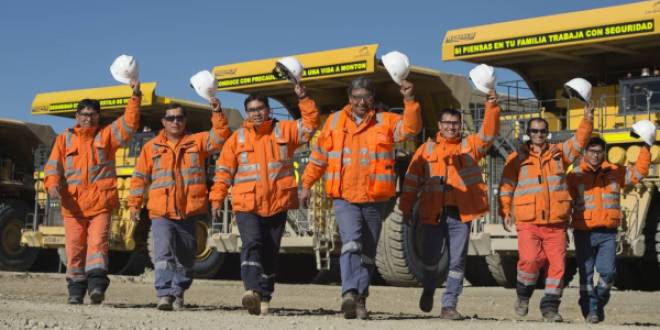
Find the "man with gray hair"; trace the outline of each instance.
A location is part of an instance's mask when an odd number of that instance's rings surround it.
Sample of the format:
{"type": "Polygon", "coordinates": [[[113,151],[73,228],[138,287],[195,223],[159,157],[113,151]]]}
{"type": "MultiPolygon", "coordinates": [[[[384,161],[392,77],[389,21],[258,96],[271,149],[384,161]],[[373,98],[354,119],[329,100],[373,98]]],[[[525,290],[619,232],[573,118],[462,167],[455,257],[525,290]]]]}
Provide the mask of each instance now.
{"type": "Polygon", "coordinates": [[[342,284],[342,300],[341,309],[345,318],[367,319],[366,300],[370,278],[374,269],[374,263],[386,202],[395,196],[396,187],[394,143],[414,138],[422,128],[421,107],[415,100],[412,82],[402,80],[400,91],[404,99],[404,115],[387,112],[375,112],[374,107],[375,86],[370,79],[362,77],[352,81],[348,88],[349,103],[343,109],[332,114],[328,117],[309,158],[309,162],[302,177],[302,188],[300,198],[304,205],[308,205],[313,184],[324,174],[326,195],[334,200],[334,207],[342,245],[340,261],[342,284]]]}

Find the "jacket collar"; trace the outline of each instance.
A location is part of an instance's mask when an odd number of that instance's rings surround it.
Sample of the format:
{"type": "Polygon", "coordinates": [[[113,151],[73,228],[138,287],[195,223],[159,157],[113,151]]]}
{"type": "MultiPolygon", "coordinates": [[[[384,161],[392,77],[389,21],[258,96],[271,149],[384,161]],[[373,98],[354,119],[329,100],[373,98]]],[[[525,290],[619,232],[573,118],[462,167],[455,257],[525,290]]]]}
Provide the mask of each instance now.
{"type": "MultiPolygon", "coordinates": [[[[164,129],[161,129],[161,130],[155,138],[155,143],[160,145],[163,146],[167,146],[167,137],[164,129]]],[[[177,148],[186,147],[190,144],[194,143],[194,141],[189,139],[190,135],[189,133],[185,133],[177,145],[177,148]]]]}
{"type": "Polygon", "coordinates": [[[459,135],[458,137],[452,138],[449,139],[444,137],[441,132],[437,132],[436,135],[436,142],[440,144],[457,144],[461,143],[462,139],[463,138],[459,135]]]}
{"type": "Polygon", "coordinates": [[[342,110],[346,116],[348,120],[350,120],[355,123],[356,127],[355,133],[356,132],[360,131],[369,126],[369,124],[375,117],[375,110],[371,109],[366,112],[359,125],[358,126],[355,120],[351,105],[347,104],[342,110]]]}
{"type": "Polygon", "coordinates": [[[76,124],[73,129],[76,135],[83,137],[94,137],[97,131],[98,131],[98,127],[97,126],[86,128],[82,128],[80,125],[76,124]]]}
{"type": "Polygon", "coordinates": [[[257,135],[265,135],[270,134],[274,126],[277,121],[276,119],[271,119],[263,122],[259,127],[255,127],[253,122],[251,120],[247,119],[243,121],[243,127],[248,130],[250,131],[254,131],[257,135]]]}

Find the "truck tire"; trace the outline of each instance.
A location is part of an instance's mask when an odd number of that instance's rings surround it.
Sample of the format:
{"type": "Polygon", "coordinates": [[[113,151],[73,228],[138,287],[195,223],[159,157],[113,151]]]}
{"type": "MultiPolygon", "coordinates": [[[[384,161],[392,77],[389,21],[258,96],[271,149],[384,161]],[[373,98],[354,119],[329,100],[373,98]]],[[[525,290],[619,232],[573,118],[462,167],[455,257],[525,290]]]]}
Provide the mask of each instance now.
{"type": "Polygon", "coordinates": [[[26,271],[32,266],[38,255],[38,249],[25,247],[20,245],[21,231],[25,225],[25,218],[28,212],[28,205],[21,201],[17,200],[10,200],[0,203],[0,270],[17,271],[26,271]]]}
{"type": "MultiPolygon", "coordinates": [[[[196,261],[193,267],[194,277],[197,278],[214,278],[218,273],[225,259],[226,255],[214,248],[208,247],[206,243],[208,235],[209,221],[205,218],[196,221],[197,243],[196,261]]],[[[148,250],[149,258],[153,264],[154,252],[154,244],[151,229],[148,235],[148,250]]]]}
{"type": "Polygon", "coordinates": [[[494,254],[489,255],[484,258],[488,268],[488,271],[490,275],[498,285],[507,288],[516,288],[516,266],[517,258],[510,256],[503,256],[496,252],[492,253],[494,254]]]}
{"type": "MultiPolygon", "coordinates": [[[[376,261],[376,266],[378,271],[384,280],[389,284],[395,286],[420,286],[422,282],[423,271],[423,267],[421,255],[422,249],[422,227],[417,214],[417,207],[415,207],[414,214],[414,223],[411,227],[404,224],[402,214],[398,207],[398,199],[397,204],[384,222],[379,240],[376,261]]],[[[443,247],[438,269],[439,279],[440,284],[445,281],[448,271],[448,255],[446,247],[443,247]]]]}

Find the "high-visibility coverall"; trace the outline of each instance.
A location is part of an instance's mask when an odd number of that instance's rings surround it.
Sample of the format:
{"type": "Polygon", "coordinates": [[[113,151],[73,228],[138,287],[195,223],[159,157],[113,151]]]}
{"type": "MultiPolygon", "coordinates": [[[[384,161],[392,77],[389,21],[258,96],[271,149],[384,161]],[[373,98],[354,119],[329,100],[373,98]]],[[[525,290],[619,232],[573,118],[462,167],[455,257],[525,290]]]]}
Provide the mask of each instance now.
{"type": "Polygon", "coordinates": [[[185,135],[176,143],[169,142],[164,130],[144,145],[135,166],[131,183],[128,204],[132,210],[140,210],[146,197],[155,249],[154,257],[155,283],[158,297],[170,296],[181,297],[192,283],[192,269],[196,255],[196,221],[208,214],[208,195],[206,171],[206,160],[209,156],[219,152],[231,133],[225,116],[219,111],[213,111],[211,118],[212,127],[209,131],[185,135]]]}
{"type": "Polygon", "coordinates": [[[609,300],[611,288],[616,278],[616,240],[617,230],[623,217],[620,204],[620,191],[627,186],[640,183],[643,178],[648,175],[651,158],[649,148],[645,145],[640,151],[638,158],[634,166],[621,166],[604,161],[598,169],[594,169],[583,159],[580,163],[568,176],[568,185],[573,201],[572,220],[571,225],[574,229],[574,234],[577,260],[580,279],[580,295],[579,302],[582,312],[585,317],[591,312],[603,317],[603,309],[609,300]],[[599,272],[599,282],[594,287],[594,268],[599,272]]]}
{"type": "Polygon", "coordinates": [[[67,258],[67,269],[66,276],[70,296],[83,297],[87,288],[106,290],[109,284],[107,275],[108,265],[108,233],[112,210],[120,206],[116,186],[115,151],[128,143],[139,126],[139,109],[141,98],[133,95],[129,100],[125,113],[111,124],[102,128],[97,127],[85,128],[78,126],[67,129],[56,138],[51,154],[44,168],[46,191],[59,184],[60,188],[60,200],[65,232],[65,247],[67,258]]]}
{"type": "Polygon", "coordinates": [[[301,145],[307,143],[314,134],[319,125],[319,111],[311,98],[303,98],[298,102],[302,118],[295,120],[267,120],[257,127],[248,119],[228,140],[216,164],[216,176],[210,197],[214,209],[221,207],[231,185],[231,202],[242,241],[241,260],[241,276],[246,290],[251,290],[259,293],[264,301],[269,301],[274,290],[275,272],[280,243],[287,217],[287,210],[298,208],[298,191],[294,175],[293,158],[294,151],[301,145]]]}
{"type": "Polygon", "coordinates": [[[538,278],[540,269],[547,263],[547,276],[545,282],[545,295],[541,301],[541,311],[558,311],[563,287],[562,281],[565,268],[566,242],[566,227],[570,216],[571,200],[566,181],[566,168],[577,160],[589,140],[593,127],[593,121],[583,118],[575,135],[563,143],[549,144],[539,153],[528,143],[509,156],[505,164],[499,189],[500,214],[503,218],[510,215],[515,220],[518,236],[519,261],[517,267],[517,293],[520,299],[527,300],[531,297],[538,278]]]}
{"type": "Polygon", "coordinates": [[[449,269],[445,292],[442,303],[443,307],[455,307],[462,289],[471,221],[486,214],[489,210],[487,191],[478,162],[484,157],[491,146],[499,129],[500,107],[491,102],[487,102],[483,125],[478,133],[463,138],[447,139],[438,133],[435,141],[429,141],[419,147],[412,159],[406,174],[398,206],[406,217],[412,216],[414,204],[419,199],[419,215],[423,224],[424,231],[423,252],[424,272],[423,281],[425,291],[432,293],[436,289],[438,273],[437,269],[441,254],[444,239],[448,239],[449,269]]]}
{"type": "Polygon", "coordinates": [[[326,195],[334,199],[334,206],[342,244],[340,261],[342,284],[342,294],[352,291],[367,297],[369,280],[373,271],[377,245],[383,218],[384,203],[395,196],[396,181],[395,170],[394,143],[414,138],[422,128],[420,104],[415,101],[405,99],[403,116],[387,112],[368,111],[358,125],[352,112],[350,104],[328,117],[313,149],[302,178],[303,188],[309,188],[324,175],[326,195]]]}

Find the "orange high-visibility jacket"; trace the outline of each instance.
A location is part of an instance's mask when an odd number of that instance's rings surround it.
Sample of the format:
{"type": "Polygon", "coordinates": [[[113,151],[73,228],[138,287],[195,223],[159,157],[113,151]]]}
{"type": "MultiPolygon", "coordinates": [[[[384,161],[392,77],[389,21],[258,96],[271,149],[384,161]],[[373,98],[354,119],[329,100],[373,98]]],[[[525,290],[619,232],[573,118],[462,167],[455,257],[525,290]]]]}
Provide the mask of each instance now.
{"type": "Polygon", "coordinates": [[[539,225],[567,222],[570,216],[571,197],[566,184],[566,168],[577,160],[590,138],[594,122],[583,118],[575,135],[563,143],[557,144],[549,144],[541,153],[535,152],[528,142],[509,156],[505,164],[499,188],[500,215],[504,217],[512,215],[516,222],[532,222],[539,225]]]}
{"type": "Polygon", "coordinates": [[[400,210],[406,215],[411,215],[418,196],[420,200],[419,213],[422,222],[426,224],[436,224],[446,205],[458,206],[462,222],[469,222],[487,213],[489,209],[487,194],[487,188],[483,180],[481,170],[478,163],[481,158],[485,156],[499,130],[500,107],[488,101],[483,124],[478,134],[473,134],[463,138],[459,137],[452,140],[445,139],[439,132],[436,137],[436,141],[429,141],[419,147],[412,159],[405,177],[399,204],[400,210]]]}
{"type": "Polygon", "coordinates": [[[111,211],[119,206],[119,200],[116,185],[115,154],[116,150],[130,141],[134,133],[139,127],[139,110],[141,98],[137,96],[132,96],[129,101],[125,113],[111,124],[105,127],[82,128],[78,126],[67,129],[56,138],[50,157],[44,168],[45,182],[45,188],[49,189],[59,184],[61,188],[61,212],[64,217],[93,217],[99,214],[111,211]]]}
{"type": "Polygon", "coordinates": [[[620,190],[626,186],[639,183],[648,174],[651,158],[649,148],[645,145],[641,150],[634,166],[620,166],[604,161],[596,172],[583,158],[579,167],[574,168],[574,171],[568,174],[568,184],[570,193],[573,199],[572,227],[578,230],[590,230],[596,228],[609,228],[613,229],[618,227],[622,218],[620,203],[620,190]]]}
{"type": "Polygon", "coordinates": [[[220,207],[228,192],[229,187],[232,186],[231,194],[232,210],[236,212],[251,212],[266,217],[298,207],[297,185],[294,177],[293,156],[295,149],[311,139],[319,125],[319,112],[314,101],[309,98],[303,98],[299,103],[302,118],[295,120],[270,120],[263,123],[256,129],[248,119],[228,140],[216,164],[216,176],[210,197],[214,209],[220,207]]]}
{"type": "Polygon", "coordinates": [[[220,151],[231,132],[225,117],[220,111],[214,112],[211,117],[212,127],[209,131],[184,135],[173,150],[168,144],[166,135],[164,130],[144,145],[136,164],[131,182],[128,203],[129,207],[134,210],[142,207],[144,198],[147,192],[147,207],[150,218],[163,217],[171,219],[184,219],[191,216],[208,212],[208,194],[206,172],[206,159],[211,155],[220,151]]]}
{"type": "Polygon", "coordinates": [[[394,113],[369,111],[358,126],[355,121],[350,104],[329,116],[311,154],[302,178],[303,188],[310,188],[323,174],[325,181],[325,191],[330,198],[341,198],[353,203],[362,203],[388,200],[395,195],[394,143],[414,138],[422,128],[421,109],[418,102],[405,100],[403,116],[394,113]]]}

